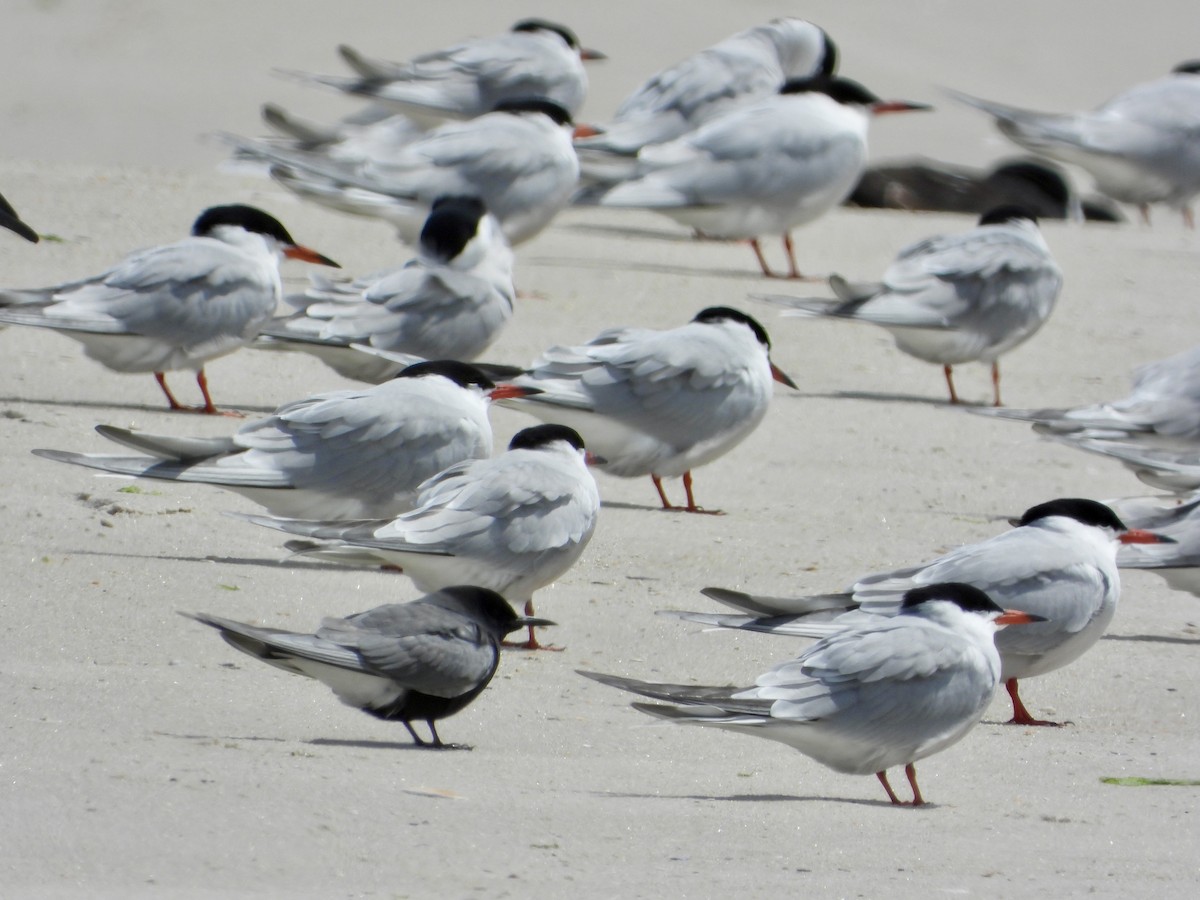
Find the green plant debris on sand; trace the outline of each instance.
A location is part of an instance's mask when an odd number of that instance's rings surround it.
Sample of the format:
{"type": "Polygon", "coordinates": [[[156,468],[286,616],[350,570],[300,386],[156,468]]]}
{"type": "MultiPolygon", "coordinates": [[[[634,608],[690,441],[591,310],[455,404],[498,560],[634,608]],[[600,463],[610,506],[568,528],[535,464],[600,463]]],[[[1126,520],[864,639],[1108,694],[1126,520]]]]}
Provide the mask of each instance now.
{"type": "Polygon", "coordinates": [[[1130,777],[1104,777],[1100,779],[1103,784],[1122,786],[1200,786],[1200,780],[1182,779],[1147,778],[1134,776],[1130,777]]]}

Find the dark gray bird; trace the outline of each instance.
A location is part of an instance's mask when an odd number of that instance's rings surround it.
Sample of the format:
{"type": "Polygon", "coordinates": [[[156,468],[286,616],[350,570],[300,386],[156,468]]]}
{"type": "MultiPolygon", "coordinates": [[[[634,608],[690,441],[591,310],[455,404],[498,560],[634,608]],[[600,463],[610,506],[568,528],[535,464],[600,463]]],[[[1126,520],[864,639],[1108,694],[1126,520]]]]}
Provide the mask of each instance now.
{"type": "Polygon", "coordinates": [[[518,615],[500,594],[476,586],[451,586],[404,604],[388,604],[344,618],[325,618],[314,635],[253,626],[205,614],[180,613],[215,628],[231,646],[275,667],[318,680],[332,689],[342,702],[383,720],[402,722],[418,746],[453,747],[441,741],[434,722],[460,712],[484,690],[497,670],[500,643],[507,634],[522,627],[556,624],[548,620],[518,615]],[[433,741],[423,741],[411,724],[420,719],[427,723],[433,741]]]}
{"type": "Polygon", "coordinates": [[[1047,163],[1029,159],[1009,160],[984,170],[917,157],[868,167],[845,205],[858,207],[934,211],[981,214],[998,206],[1013,205],[1024,207],[1042,219],[1070,219],[1078,217],[1091,221],[1120,222],[1126,219],[1114,205],[1102,197],[1082,198],[1075,194],[1061,170],[1047,163]]]}

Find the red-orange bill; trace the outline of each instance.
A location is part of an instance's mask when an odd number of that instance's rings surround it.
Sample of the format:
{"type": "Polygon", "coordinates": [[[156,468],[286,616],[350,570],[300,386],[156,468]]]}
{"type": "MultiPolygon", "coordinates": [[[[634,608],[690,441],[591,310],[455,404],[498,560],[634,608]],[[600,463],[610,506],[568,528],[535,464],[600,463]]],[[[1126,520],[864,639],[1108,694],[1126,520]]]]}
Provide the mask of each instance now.
{"type": "Polygon", "coordinates": [[[1168,536],[1141,529],[1130,529],[1118,535],[1118,542],[1125,544],[1167,544],[1176,543],[1176,541],[1168,536]]]}
{"type": "Polygon", "coordinates": [[[1019,610],[1010,609],[1004,611],[1003,614],[996,618],[996,624],[1004,625],[1027,624],[1038,622],[1046,621],[1045,617],[1032,614],[1019,610]]]}
{"type": "Polygon", "coordinates": [[[770,366],[772,376],[774,380],[794,389],[799,389],[790,377],[773,363],[770,366]]]}
{"type": "Polygon", "coordinates": [[[341,268],[340,265],[331,259],[311,249],[301,245],[292,245],[284,248],[283,252],[286,257],[293,259],[310,263],[324,265],[336,268],[341,268]]]}
{"type": "Polygon", "coordinates": [[[489,392],[489,398],[494,401],[508,399],[516,399],[530,396],[545,392],[539,388],[521,386],[513,384],[502,384],[497,386],[489,392]]]}
{"type": "Polygon", "coordinates": [[[876,115],[891,113],[914,111],[930,111],[934,109],[931,105],[921,103],[898,100],[896,101],[879,101],[871,106],[871,112],[876,115]]]}

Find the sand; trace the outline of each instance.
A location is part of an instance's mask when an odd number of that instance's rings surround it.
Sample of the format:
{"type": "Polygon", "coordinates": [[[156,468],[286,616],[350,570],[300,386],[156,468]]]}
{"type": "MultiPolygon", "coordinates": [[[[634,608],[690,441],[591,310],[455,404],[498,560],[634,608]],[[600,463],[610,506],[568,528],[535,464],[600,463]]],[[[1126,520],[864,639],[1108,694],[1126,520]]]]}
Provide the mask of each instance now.
{"type": "MultiPolygon", "coordinates": [[[[778,390],[766,422],[740,448],[696,474],[698,498],[723,518],[660,513],[649,481],[598,477],[605,509],[585,558],[539,601],[562,653],[507,653],[490,689],[440,731],[475,750],[437,753],[411,749],[404,730],[343,707],[321,686],[254,663],[175,611],[196,610],[294,628],[418,594],[403,577],[287,561],[278,534],[224,516],[252,505],[219,489],[108,479],[31,456],[35,447],[104,452],[97,422],[178,434],[228,434],[235,421],[167,413],[152,378],[108,373],[62,336],[12,327],[0,333],[0,482],[5,748],[0,754],[0,894],[7,897],[389,897],[1042,896],[1191,896],[1197,881],[1195,787],[1114,787],[1104,777],[1197,779],[1196,601],[1143,572],[1125,572],[1122,604],[1108,636],[1074,665],[1025,685],[1032,711],[1074,723],[1061,729],[1012,729],[1000,700],[962,744],[919,764],[927,809],[892,809],[874,779],[837,775],[779,744],[655,724],[628,708],[625,696],[573,674],[584,667],[653,680],[745,682],[803,642],[715,633],[653,614],[662,608],[713,608],[697,591],[708,584],[787,594],[839,588],[858,576],[921,560],[1007,528],[1003,518],[1054,496],[1114,497],[1146,491],[1119,466],[1040,441],[1022,425],[981,419],[947,407],[940,371],[899,354],[882,331],[781,318],[745,295],[768,288],[819,294],[821,287],[764,283],[745,246],[695,243],[665,218],[572,210],[517,254],[521,304],[490,358],[521,364],[550,343],[583,340],[611,324],[678,325],[708,304],[738,305],[763,319],[774,339],[774,359],[801,387],[778,390]]],[[[795,9],[781,2],[713,5],[616,0],[603,4],[454,3],[455,16],[389,3],[268,3],[37,2],[8,10],[0,45],[7,70],[0,189],[47,239],[37,247],[0,233],[0,283],[42,285],[96,272],[129,250],[174,239],[207,204],[250,201],[277,214],[297,238],[362,273],[406,258],[386,227],[299,204],[272,184],[218,172],[222,150],[196,138],[217,128],[255,134],[258,103],[275,98],[317,118],[347,111],[345,103],[270,77],[271,66],[336,72],[336,42],[399,58],[536,13],[558,16],[613,59],[594,70],[587,115],[600,120],[647,73],[735,30],[795,9]]],[[[1183,2],[1141,4],[1136,17],[1073,0],[1059,4],[805,4],[842,45],[844,71],[888,95],[939,102],[939,84],[1046,109],[1089,106],[1196,53],[1183,2]]],[[[1123,395],[1131,368],[1196,344],[1197,237],[1161,211],[1154,226],[1043,226],[1067,280],[1056,314],[1039,335],[1003,360],[1005,400],[1012,406],[1069,405],[1123,395]]],[[[840,210],[796,235],[804,268],[875,276],[907,241],[970,224],[962,217],[840,210]]],[[[242,351],[209,366],[216,402],[253,414],[346,382],[310,358],[242,351]]],[[[937,114],[876,124],[876,156],[915,152],[978,165],[1010,152],[978,118],[943,101],[937,114]]],[[[974,403],[989,399],[986,370],[963,366],[959,391],[974,403]]],[[[498,443],[531,420],[497,410],[498,443]]],[[[171,381],[188,401],[197,393],[182,373],[171,381]]],[[[286,265],[289,287],[304,283],[304,266],[286,265]]]]}

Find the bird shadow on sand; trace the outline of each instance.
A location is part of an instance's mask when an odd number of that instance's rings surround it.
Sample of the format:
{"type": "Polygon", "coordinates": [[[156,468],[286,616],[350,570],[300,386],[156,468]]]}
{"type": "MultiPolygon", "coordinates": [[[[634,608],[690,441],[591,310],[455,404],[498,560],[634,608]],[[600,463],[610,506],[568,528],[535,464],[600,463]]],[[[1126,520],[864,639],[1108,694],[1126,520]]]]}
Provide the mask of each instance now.
{"type": "MultiPolygon", "coordinates": [[[[29,404],[38,406],[76,409],[109,410],[115,413],[149,413],[178,414],[181,418],[202,416],[198,410],[172,410],[162,404],[119,403],[107,401],[94,401],[29,397],[0,396],[0,404],[29,404]]],[[[238,421],[239,416],[246,416],[250,414],[271,414],[277,407],[255,406],[246,405],[235,407],[219,407],[224,412],[232,413],[228,416],[211,416],[211,418],[227,418],[231,421],[238,421]]]]}
{"type": "Polygon", "coordinates": [[[834,391],[825,393],[813,392],[786,392],[775,398],[776,402],[786,399],[794,401],[809,399],[857,400],[871,402],[900,403],[916,404],[954,411],[973,407],[990,408],[990,404],[982,403],[961,403],[952,405],[942,398],[925,395],[915,395],[883,392],[863,391],[834,391]]]}
{"type": "MultiPolygon", "coordinates": [[[[618,270],[704,278],[718,278],[741,281],[756,280],[767,281],[757,273],[749,269],[717,269],[655,263],[632,262],[628,259],[568,257],[533,257],[524,262],[545,267],[568,267],[572,269],[590,269],[606,271],[618,270]]],[[[772,279],[769,283],[774,283],[777,279],[772,279]]]]}
{"type": "Polygon", "coordinates": [[[452,743],[446,743],[439,747],[429,744],[419,745],[410,741],[400,742],[358,739],[315,738],[304,742],[310,745],[325,747],[396,751],[470,751],[474,749],[471,745],[452,743]]]}
{"type": "MultiPolygon", "coordinates": [[[[459,750],[472,750],[472,746],[448,743],[439,748],[428,745],[418,745],[408,741],[403,742],[322,738],[316,738],[298,742],[312,746],[337,747],[392,751],[459,750]]],[[[154,731],[154,735],[181,740],[206,743],[218,743],[222,744],[244,742],[289,744],[298,743],[294,739],[288,738],[257,735],[223,735],[195,734],[154,731]]]]}
{"type": "Polygon", "coordinates": [[[1163,635],[1150,635],[1146,634],[1136,635],[1125,635],[1105,634],[1101,640],[1110,641],[1141,642],[1172,644],[1188,646],[1200,646],[1200,638],[1193,638],[1163,635]]]}
{"type": "Polygon", "coordinates": [[[290,557],[276,558],[242,558],[211,555],[197,556],[127,553],[83,549],[60,551],[67,555],[150,560],[161,560],[190,563],[217,563],[233,566],[264,566],[321,571],[334,571],[350,573],[376,570],[366,567],[356,567],[322,562],[296,560],[290,557]]]}
{"type": "MultiPolygon", "coordinates": [[[[889,808],[895,806],[889,801],[830,796],[810,795],[758,794],[732,794],[724,796],[684,794],[652,794],[628,792],[596,791],[591,794],[600,798],[623,799],[688,800],[722,802],[755,802],[770,803],[793,802],[799,803],[826,802],[874,807],[884,807],[889,808]]],[[[935,808],[936,804],[925,803],[925,808],[935,808]]]]}
{"type": "Polygon", "coordinates": [[[671,242],[679,244],[700,244],[710,242],[678,230],[670,230],[623,226],[612,224],[602,224],[594,222],[561,223],[562,230],[597,236],[607,236],[671,242]]]}
{"type": "Polygon", "coordinates": [[[601,507],[604,508],[630,510],[654,512],[659,511],[664,511],[660,505],[643,504],[619,501],[601,500],[601,507]]]}

